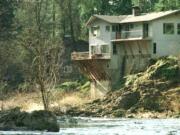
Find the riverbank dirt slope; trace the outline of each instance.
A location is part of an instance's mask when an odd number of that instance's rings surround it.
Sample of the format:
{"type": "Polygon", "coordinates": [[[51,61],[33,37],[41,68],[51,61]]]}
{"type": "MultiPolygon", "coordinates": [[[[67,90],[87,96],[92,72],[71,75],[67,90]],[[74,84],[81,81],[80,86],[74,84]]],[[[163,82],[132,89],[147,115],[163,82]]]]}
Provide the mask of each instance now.
{"type": "Polygon", "coordinates": [[[107,94],[103,99],[98,99],[94,101],[81,106],[82,107],[73,107],[68,109],[64,112],[59,111],[55,112],[58,114],[65,115],[64,114],[72,116],[83,116],[106,117],[149,117],[165,117],[163,118],[172,117],[178,117],[180,113],[180,70],[178,64],[178,59],[174,57],[167,57],[156,60],[152,60],[147,70],[141,73],[136,74],[125,77],[123,81],[121,82],[122,88],[116,91],[112,91],[107,94]]]}

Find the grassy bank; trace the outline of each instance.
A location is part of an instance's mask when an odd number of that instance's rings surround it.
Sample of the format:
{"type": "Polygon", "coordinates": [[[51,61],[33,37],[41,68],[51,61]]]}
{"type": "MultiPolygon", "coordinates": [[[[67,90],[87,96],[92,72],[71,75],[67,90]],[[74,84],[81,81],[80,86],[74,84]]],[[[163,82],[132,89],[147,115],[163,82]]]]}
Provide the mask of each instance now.
{"type": "MultiPolygon", "coordinates": [[[[16,107],[20,107],[22,111],[33,112],[31,111],[37,110],[41,110],[43,109],[43,105],[41,97],[41,93],[39,91],[36,91],[32,92],[16,92],[12,93],[12,92],[7,95],[4,95],[7,97],[2,101],[0,101],[0,110],[4,110],[11,109],[16,107]]],[[[57,108],[55,109],[63,108],[65,109],[69,107],[70,106],[74,107],[76,106],[80,106],[88,102],[90,102],[90,98],[87,90],[86,93],[86,94],[82,92],[79,90],[69,92],[65,91],[62,91],[58,89],[51,91],[50,100],[50,109],[57,108]]]]}

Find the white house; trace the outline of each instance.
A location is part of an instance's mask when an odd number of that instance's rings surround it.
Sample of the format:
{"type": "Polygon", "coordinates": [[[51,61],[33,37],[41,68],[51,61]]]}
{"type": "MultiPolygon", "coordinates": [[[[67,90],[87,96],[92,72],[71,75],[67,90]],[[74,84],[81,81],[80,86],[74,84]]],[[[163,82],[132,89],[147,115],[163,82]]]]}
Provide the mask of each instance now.
{"type": "Polygon", "coordinates": [[[180,10],[174,10],[162,12],[156,12],[144,14],[140,14],[140,9],[134,6],[132,15],[111,16],[103,15],[95,15],[90,18],[86,24],[89,29],[89,52],[76,52],[72,53],[72,60],[76,61],[82,71],[92,79],[92,86],[97,94],[97,90],[101,92],[98,93],[104,94],[110,89],[115,89],[118,84],[120,79],[125,75],[133,73],[139,71],[143,70],[147,65],[150,58],[155,58],[163,56],[172,55],[180,55],[180,10]]]}

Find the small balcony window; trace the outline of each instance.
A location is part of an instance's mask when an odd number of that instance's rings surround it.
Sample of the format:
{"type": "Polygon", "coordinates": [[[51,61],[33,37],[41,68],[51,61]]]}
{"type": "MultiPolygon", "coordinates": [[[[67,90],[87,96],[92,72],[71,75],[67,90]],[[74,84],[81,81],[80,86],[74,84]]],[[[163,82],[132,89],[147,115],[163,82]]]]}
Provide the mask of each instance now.
{"type": "Polygon", "coordinates": [[[166,34],[174,34],[174,24],[172,23],[164,23],[163,26],[163,33],[166,34]]]}
{"type": "Polygon", "coordinates": [[[92,55],[96,54],[97,50],[96,46],[91,46],[91,53],[92,55]]]}
{"type": "Polygon", "coordinates": [[[101,45],[101,53],[109,53],[109,46],[107,45],[101,45]]]}
{"type": "Polygon", "coordinates": [[[177,34],[180,35],[180,23],[178,24],[177,25],[177,34]]]}
{"type": "Polygon", "coordinates": [[[98,37],[100,34],[100,27],[98,26],[95,26],[91,27],[91,32],[94,37],[98,37]]]}
{"type": "Polygon", "coordinates": [[[106,31],[109,32],[110,30],[110,26],[106,26],[106,31]]]}

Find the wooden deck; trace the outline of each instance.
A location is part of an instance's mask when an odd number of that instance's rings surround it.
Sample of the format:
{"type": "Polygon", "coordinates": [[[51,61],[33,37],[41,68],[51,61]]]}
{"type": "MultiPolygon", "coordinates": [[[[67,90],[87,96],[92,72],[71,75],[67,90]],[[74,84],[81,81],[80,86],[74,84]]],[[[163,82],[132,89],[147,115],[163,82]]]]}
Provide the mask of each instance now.
{"type": "Polygon", "coordinates": [[[90,59],[89,52],[73,52],[71,55],[71,59],[74,60],[86,60],[90,59]]]}
{"type": "Polygon", "coordinates": [[[73,52],[71,55],[71,59],[74,61],[88,60],[95,59],[109,60],[110,58],[110,54],[109,53],[95,54],[91,56],[90,57],[89,52],[73,52]]]}
{"type": "Polygon", "coordinates": [[[112,42],[120,42],[133,41],[149,41],[153,39],[149,38],[145,38],[139,37],[141,38],[136,38],[122,39],[116,39],[110,41],[112,42]]]}

